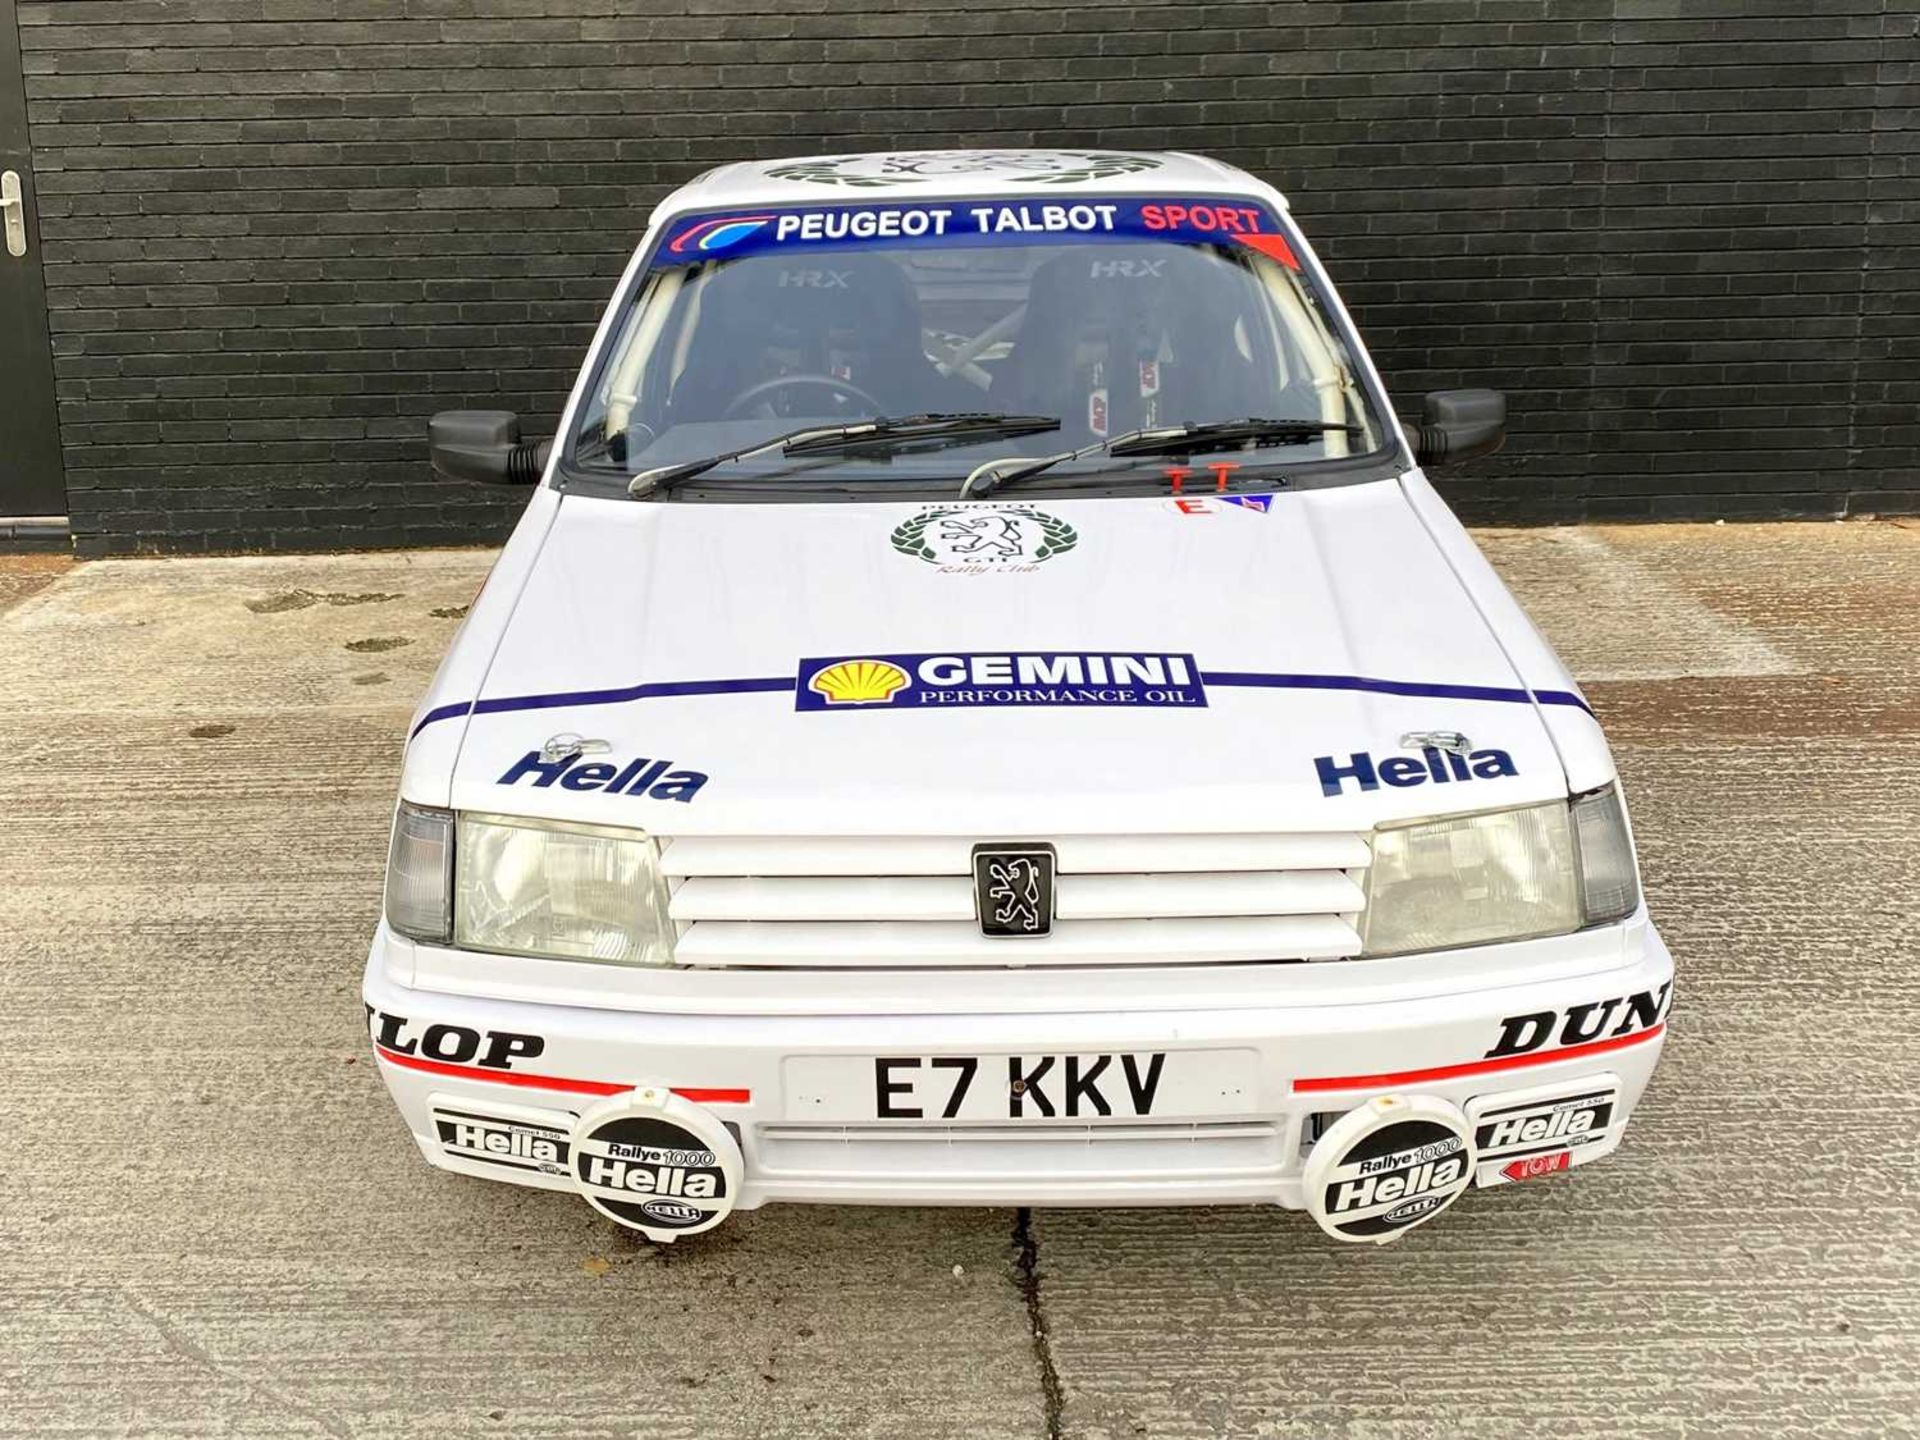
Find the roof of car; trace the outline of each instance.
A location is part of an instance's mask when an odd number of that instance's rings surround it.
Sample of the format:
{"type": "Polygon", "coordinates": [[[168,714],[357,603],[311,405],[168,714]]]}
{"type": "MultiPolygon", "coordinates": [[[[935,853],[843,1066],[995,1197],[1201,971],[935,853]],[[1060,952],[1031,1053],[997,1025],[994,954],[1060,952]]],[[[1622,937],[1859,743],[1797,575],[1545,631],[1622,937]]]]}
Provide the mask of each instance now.
{"type": "Polygon", "coordinates": [[[983,149],[846,154],[731,163],[703,173],[667,197],[658,211],[661,216],[688,210],[788,204],[986,197],[1032,194],[1037,200],[1077,193],[1254,195],[1284,207],[1285,199],[1270,186],[1239,169],[1205,157],[1184,153],[1099,150],[983,149]]]}

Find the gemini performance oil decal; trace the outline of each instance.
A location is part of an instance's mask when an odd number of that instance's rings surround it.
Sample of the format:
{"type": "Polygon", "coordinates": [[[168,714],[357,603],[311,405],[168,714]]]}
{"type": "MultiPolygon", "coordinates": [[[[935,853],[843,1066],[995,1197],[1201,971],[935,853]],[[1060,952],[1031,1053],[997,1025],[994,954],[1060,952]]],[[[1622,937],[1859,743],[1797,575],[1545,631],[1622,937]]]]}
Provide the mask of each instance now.
{"type": "Polygon", "coordinates": [[[1206,690],[1191,654],[1084,652],[879,654],[801,659],[795,687],[795,708],[800,711],[1031,706],[1207,706],[1206,690]]]}

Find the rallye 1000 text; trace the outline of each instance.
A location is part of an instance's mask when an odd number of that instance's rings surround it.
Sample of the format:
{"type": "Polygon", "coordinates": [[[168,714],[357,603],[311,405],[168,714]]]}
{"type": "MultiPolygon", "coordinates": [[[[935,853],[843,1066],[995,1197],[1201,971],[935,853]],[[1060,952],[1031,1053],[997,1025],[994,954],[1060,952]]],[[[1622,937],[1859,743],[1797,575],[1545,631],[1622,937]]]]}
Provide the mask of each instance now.
{"type": "Polygon", "coordinates": [[[1505,402],[1485,389],[1428,394],[1418,426],[1399,423],[1328,279],[1273,188],[1190,155],[1012,151],[841,156],[721,167],[676,192],[651,216],[551,442],[526,440],[509,412],[446,412],[432,421],[433,464],[449,478],[533,484],[532,498],[412,723],[364,1000],[379,1067],[423,1156],[454,1172],[567,1191],[658,1240],[699,1232],[767,1201],[1077,1205],[1262,1203],[1306,1210],[1336,1238],[1379,1243],[1434,1217],[1469,1189],[1558,1174],[1614,1150],[1662,1049],[1673,972],[1644,906],[1615,768],[1590,705],[1430,486],[1420,466],[1487,453],[1501,441],[1505,402]]]}

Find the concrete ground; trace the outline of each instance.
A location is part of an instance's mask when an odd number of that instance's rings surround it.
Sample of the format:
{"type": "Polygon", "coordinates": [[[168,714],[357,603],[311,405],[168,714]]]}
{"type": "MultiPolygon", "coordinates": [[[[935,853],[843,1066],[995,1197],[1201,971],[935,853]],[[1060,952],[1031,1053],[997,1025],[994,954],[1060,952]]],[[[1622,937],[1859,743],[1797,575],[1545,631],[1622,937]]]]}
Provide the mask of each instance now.
{"type": "Polygon", "coordinates": [[[777,1208],[736,1217],[707,1240],[654,1253],[569,1198],[448,1176],[420,1163],[369,1063],[357,992],[405,718],[488,566],[483,552],[0,566],[0,1435],[1141,1437],[1145,1436],[1882,1436],[1920,1425],[1920,1163],[1912,1113],[1920,1006],[1920,527],[1854,523],[1485,532],[1481,542],[1589,688],[1633,795],[1649,897],[1681,968],[1672,1044],[1622,1153],[1575,1176],[1481,1193],[1397,1247],[1363,1254],[1281,1211],[1037,1212],[777,1208]]]}

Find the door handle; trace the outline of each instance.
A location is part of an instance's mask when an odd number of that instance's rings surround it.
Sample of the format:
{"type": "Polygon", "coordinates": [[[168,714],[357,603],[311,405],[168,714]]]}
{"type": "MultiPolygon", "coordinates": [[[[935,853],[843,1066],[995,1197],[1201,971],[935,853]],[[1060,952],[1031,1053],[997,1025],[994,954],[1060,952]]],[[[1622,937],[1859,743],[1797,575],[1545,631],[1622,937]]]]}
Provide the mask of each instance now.
{"type": "Polygon", "coordinates": [[[27,232],[24,200],[18,171],[6,170],[0,177],[0,219],[4,225],[4,234],[7,253],[14,257],[24,256],[27,251],[27,232]]]}

